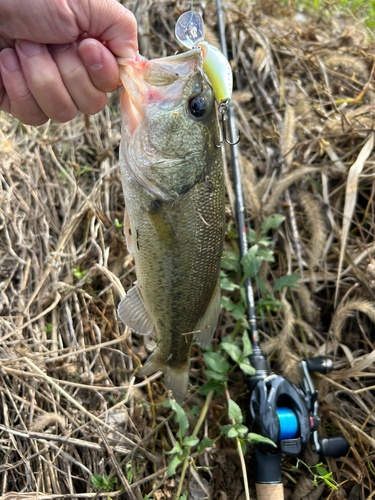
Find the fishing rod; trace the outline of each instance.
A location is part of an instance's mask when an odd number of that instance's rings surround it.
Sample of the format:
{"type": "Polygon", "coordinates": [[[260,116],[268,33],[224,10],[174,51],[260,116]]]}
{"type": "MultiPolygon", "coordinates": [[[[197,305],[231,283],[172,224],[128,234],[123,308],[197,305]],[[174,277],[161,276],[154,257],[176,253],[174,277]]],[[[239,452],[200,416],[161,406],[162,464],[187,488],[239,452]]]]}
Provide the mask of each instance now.
{"type": "MultiPolygon", "coordinates": [[[[248,252],[247,228],[245,218],[245,208],[242,187],[240,166],[239,163],[239,149],[238,142],[235,142],[236,133],[235,120],[235,116],[233,106],[229,105],[227,110],[230,140],[230,146],[236,205],[236,215],[238,227],[240,247],[240,254],[241,258],[248,252]]],[[[247,316],[250,327],[251,337],[253,352],[251,356],[251,361],[253,366],[256,370],[255,379],[259,378],[263,378],[268,375],[269,371],[267,360],[260,349],[259,342],[259,336],[256,319],[254,293],[250,278],[247,278],[244,283],[247,309],[247,316]]],[[[219,32],[221,45],[224,56],[229,61],[225,35],[225,28],[223,12],[220,0],[216,1],[219,32]]]]}
{"type": "MultiPolygon", "coordinates": [[[[348,444],[342,436],[335,436],[318,440],[318,424],[319,426],[317,392],[314,388],[310,375],[313,371],[327,373],[333,369],[332,361],[322,356],[303,360],[299,364],[302,379],[298,386],[290,382],[283,377],[270,372],[267,360],[260,347],[255,310],[255,300],[251,281],[248,277],[244,283],[248,320],[250,329],[253,352],[249,359],[256,373],[247,380],[250,394],[249,417],[251,430],[269,438],[277,445],[276,449],[270,445],[262,443],[255,446],[256,468],[256,491],[258,500],[283,500],[284,496],[281,472],[281,454],[298,457],[311,441],[313,450],[322,455],[336,457],[345,455],[348,449],[348,444]]],[[[247,228],[245,218],[245,210],[239,161],[239,145],[235,140],[236,134],[234,109],[230,104],[226,110],[230,140],[230,145],[236,205],[236,214],[239,236],[241,260],[248,251],[247,228]]],[[[218,24],[221,45],[224,56],[228,61],[224,19],[221,0],[216,0],[218,24]]]]}

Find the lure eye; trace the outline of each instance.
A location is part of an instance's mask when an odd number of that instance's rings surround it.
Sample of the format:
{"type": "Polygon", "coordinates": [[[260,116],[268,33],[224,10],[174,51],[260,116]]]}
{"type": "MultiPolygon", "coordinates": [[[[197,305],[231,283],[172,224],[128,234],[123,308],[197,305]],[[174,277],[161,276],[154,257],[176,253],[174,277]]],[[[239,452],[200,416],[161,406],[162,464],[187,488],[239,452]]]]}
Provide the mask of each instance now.
{"type": "Polygon", "coordinates": [[[206,102],[204,98],[200,96],[195,96],[189,101],[188,105],[190,113],[196,118],[201,118],[204,114],[206,110],[206,102]]]}

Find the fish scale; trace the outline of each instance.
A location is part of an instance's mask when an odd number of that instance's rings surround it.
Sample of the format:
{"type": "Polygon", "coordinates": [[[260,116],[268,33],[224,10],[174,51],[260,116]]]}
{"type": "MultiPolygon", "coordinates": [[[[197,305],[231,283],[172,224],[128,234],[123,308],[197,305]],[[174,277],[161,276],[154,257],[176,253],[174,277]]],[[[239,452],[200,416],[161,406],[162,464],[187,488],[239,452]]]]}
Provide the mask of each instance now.
{"type": "Polygon", "coordinates": [[[214,95],[209,82],[202,69],[202,58],[200,50],[193,50],[183,54],[147,62],[131,62],[119,69],[125,87],[122,96],[122,138],[120,150],[120,164],[127,214],[125,229],[129,251],[134,254],[137,282],[120,304],[119,315],[128,326],[141,335],[156,331],[157,347],[139,374],[148,375],[159,370],[163,370],[165,383],[177,400],[182,401],[187,391],[191,344],[194,338],[204,347],[210,340],[215,330],[220,308],[219,279],[224,230],[224,189],[222,153],[216,146],[220,141],[214,95]],[[204,115],[196,118],[190,108],[190,102],[197,97],[205,101],[204,115]]]}

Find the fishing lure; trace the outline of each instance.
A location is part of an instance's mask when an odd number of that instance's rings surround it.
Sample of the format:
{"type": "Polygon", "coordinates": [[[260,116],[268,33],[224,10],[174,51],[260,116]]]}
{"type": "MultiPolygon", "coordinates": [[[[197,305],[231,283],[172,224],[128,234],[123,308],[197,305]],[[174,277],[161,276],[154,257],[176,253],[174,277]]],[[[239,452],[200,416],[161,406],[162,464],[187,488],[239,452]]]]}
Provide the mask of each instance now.
{"type": "Polygon", "coordinates": [[[204,23],[201,15],[197,12],[191,10],[182,14],[177,21],[175,29],[175,34],[178,41],[185,47],[189,49],[200,48],[202,53],[203,69],[207,76],[210,82],[215,95],[215,99],[219,106],[219,111],[221,116],[222,128],[222,140],[217,147],[221,147],[226,142],[231,145],[235,145],[240,141],[240,135],[235,142],[228,142],[226,135],[226,115],[232,95],[233,85],[233,78],[231,66],[226,58],[219,49],[205,41],[204,40],[204,23]]]}
{"type": "Polygon", "coordinates": [[[229,62],[221,52],[214,46],[204,40],[204,25],[203,20],[199,13],[194,11],[188,11],[181,15],[176,24],[175,33],[177,39],[185,48],[192,49],[198,47],[202,50],[203,69],[208,77],[214,91],[216,101],[219,105],[230,102],[232,95],[233,80],[232,71],[229,62]]]}

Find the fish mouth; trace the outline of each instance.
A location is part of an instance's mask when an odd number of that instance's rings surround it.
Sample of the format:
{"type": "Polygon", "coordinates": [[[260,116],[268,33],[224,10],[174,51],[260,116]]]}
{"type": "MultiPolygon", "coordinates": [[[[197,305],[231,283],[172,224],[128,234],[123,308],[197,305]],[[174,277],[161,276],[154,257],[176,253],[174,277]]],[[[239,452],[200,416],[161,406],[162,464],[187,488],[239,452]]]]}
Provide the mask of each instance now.
{"type": "Polygon", "coordinates": [[[150,60],[143,59],[138,53],[135,61],[127,59],[118,59],[120,75],[124,88],[121,97],[122,116],[127,116],[127,128],[131,135],[143,119],[146,107],[151,104],[155,104],[172,109],[180,104],[184,96],[184,88],[187,80],[193,75],[202,70],[202,52],[200,48],[171,56],[150,60]]]}

